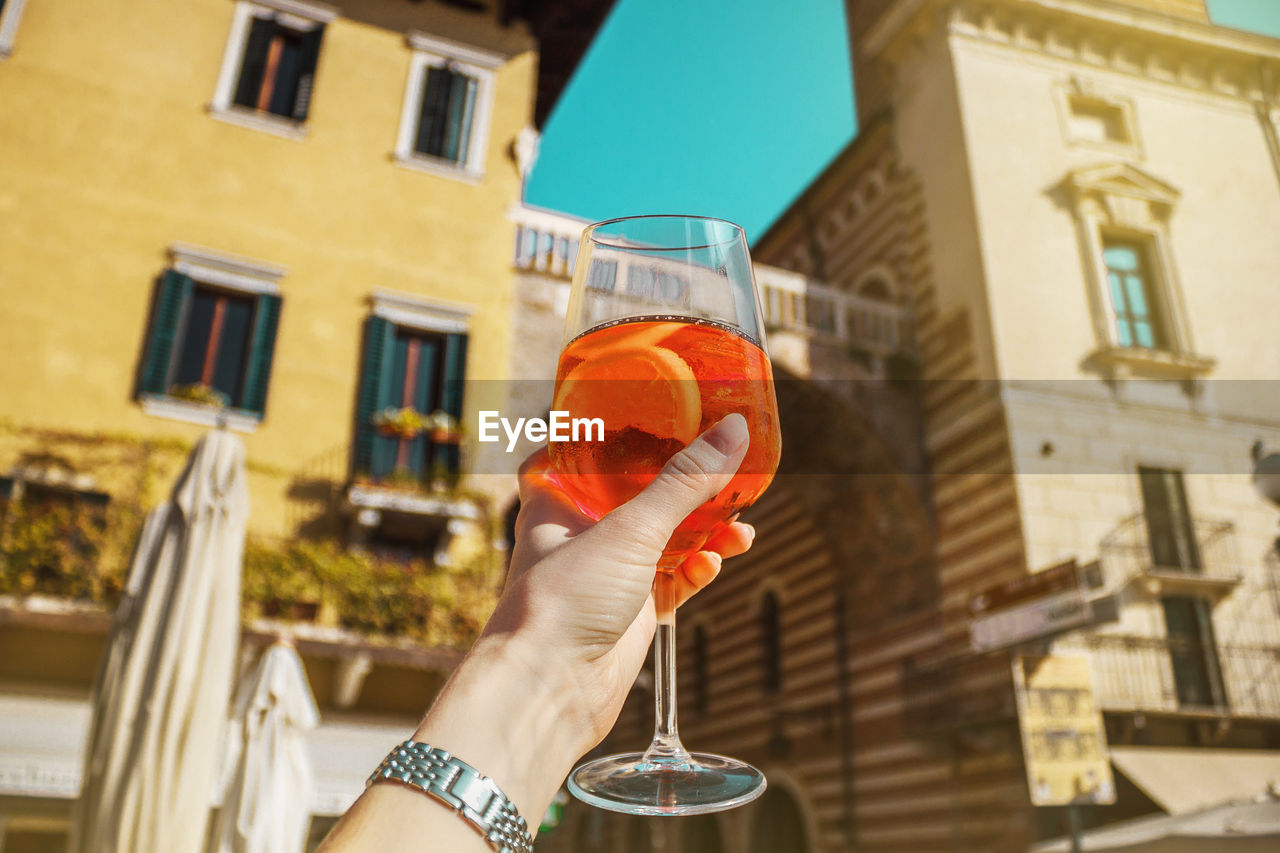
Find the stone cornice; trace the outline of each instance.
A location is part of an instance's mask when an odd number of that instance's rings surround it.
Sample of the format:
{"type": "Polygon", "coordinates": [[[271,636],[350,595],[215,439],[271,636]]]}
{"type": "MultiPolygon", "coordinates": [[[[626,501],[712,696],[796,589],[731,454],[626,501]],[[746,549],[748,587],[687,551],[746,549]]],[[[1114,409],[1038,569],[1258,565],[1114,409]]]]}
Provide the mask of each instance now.
{"type": "Polygon", "coordinates": [[[891,8],[861,42],[858,49],[895,65],[913,42],[942,27],[953,37],[1001,46],[1078,64],[1084,68],[1105,69],[1224,96],[1258,100],[1280,101],[1280,40],[1170,15],[1082,0],[902,0],[891,8]]]}

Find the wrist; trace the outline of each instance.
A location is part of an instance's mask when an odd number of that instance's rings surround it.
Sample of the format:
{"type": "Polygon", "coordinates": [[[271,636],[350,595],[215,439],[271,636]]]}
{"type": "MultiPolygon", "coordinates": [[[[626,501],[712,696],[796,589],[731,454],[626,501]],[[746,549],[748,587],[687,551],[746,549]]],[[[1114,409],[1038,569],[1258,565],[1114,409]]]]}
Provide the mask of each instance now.
{"type": "Polygon", "coordinates": [[[577,742],[581,727],[564,724],[579,710],[572,706],[573,690],[569,675],[526,651],[511,635],[482,637],[455,670],[415,733],[414,739],[449,751],[495,781],[535,831],[549,803],[583,748],[577,742]]]}

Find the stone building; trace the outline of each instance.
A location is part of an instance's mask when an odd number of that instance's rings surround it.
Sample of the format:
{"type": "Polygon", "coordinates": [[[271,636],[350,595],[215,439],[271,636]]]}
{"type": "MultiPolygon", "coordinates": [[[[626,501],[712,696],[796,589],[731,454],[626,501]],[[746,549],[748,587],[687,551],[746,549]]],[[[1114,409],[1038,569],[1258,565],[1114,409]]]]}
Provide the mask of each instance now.
{"type": "MultiPolygon", "coordinates": [[[[1280,41],[1213,25],[1201,0],[863,0],[848,3],[860,133],[752,249],[757,262],[794,272],[797,291],[764,288],[779,379],[783,404],[784,474],[751,513],[761,533],[751,553],[728,564],[716,584],[681,610],[681,704],[685,744],[758,762],[772,784],[760,802],[720,815],[673,821],[629,819],[569,808],[566,833],[547,849],[703,851],[1065,851],[1066,810],[1032,806],[1011,669],[1020,654],[1088,655],[1109,751],[1116,803],[1077,806],[1084,829],[1142,824],[1159,839],[1176,817],[1213,816],[1233,800],[1273,805],[1280,758],[1280,590],[1274,546],[1277,512],[1251,489],[1254,449],[1280,446],[1277,232],[1280,228],[1280,41]],[[1066,562],[1079,567],[1076,583],[1095,615],[1086,627],[976,648],[970,631],[980,594],[1066,562]],[[872,330],[847,308],[869,300],[903,312],[899,344],[874,351],[857,337],[872,330]]],[[[606,749],[638,748],[652,722],[643,679],[606,749]]],[[[1228,851],[1233,840],[1214,836],[1199,849],[1228,851]]]]}

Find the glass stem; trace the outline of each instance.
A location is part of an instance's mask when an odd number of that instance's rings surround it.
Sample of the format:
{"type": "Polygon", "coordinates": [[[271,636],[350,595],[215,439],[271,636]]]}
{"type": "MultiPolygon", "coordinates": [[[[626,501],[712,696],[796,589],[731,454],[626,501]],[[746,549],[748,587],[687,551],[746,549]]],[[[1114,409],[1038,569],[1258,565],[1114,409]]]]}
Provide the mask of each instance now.
{"type": "Polygon", "coordinates": [[[690,756],[680,742],[677,723],[676,684],[675,607],[675,585],[671,574],[660,571],[655,579],[654,594],[658,622],[653,643],[654,656],[655,706],[655,731],[653,739],[643,758],[643,764],[661,764],[664,768],[690,764],[690,756]]]}

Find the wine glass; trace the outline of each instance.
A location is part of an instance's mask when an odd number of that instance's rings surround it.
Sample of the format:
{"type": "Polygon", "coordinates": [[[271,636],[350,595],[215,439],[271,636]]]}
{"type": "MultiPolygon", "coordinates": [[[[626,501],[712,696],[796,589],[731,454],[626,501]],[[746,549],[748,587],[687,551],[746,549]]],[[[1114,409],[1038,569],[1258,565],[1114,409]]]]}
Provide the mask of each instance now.
{"type": "Polygon", "coordinates": [[[674,454],[731,412],[746,417],[751,441],[742,465],[727,487],[688,516],[671,537],[658,564],[653,593],[658,620],[654,641],[656,721],[654,738],[647,751],[599,758],[575,768],[568,780],[570,792],[586,802],[609,810],[645,815],[690,815],[732,808],[755,799],[765,790],[765,776],[752,766],[724,756],[687,753],[677,732],[675,684],[675,586],[672,573],[711,536],[761,495],[774,477],[780,454],[779,424],[770,363],[765,350],[760,305],[743,229],[723,220],[689,216],[640,216],[601,222],[584,230],[569,303],[564,343],[559,361],[553,409],[587,426],[570,441],[549,443],[553,475],[582,511],[596,520],[639,493],[674,454]],[[602,434],[589,426],[596,419],[603,424],[602,434]]]}

